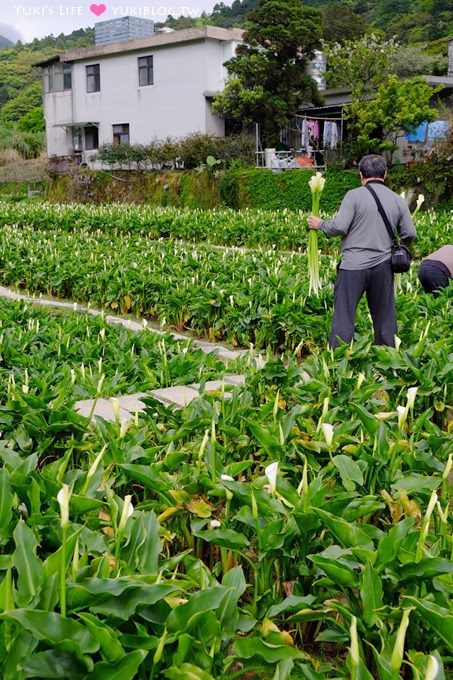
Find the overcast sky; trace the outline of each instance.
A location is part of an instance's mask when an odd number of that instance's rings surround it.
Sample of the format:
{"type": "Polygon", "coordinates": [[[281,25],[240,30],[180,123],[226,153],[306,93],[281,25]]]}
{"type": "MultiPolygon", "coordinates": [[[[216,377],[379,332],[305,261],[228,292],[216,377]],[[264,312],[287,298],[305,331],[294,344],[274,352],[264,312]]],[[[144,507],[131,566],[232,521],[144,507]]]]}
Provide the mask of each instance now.
{"type": "MultiPolygon", "coordinates": [[[[217,0],[148,0],[1,0],[0,23],[0,34],[14,41],[20,39],[25,42],[51,34],[68,33],[79,28],[93,27],[95,22],[122,16],[132,15],[162,21],[168,13],[177,16],[199,16],[203,10],[210,11],[217,0]]],[[[228,0],[224,0],[226,5],[232,3],[228,0]]]]}

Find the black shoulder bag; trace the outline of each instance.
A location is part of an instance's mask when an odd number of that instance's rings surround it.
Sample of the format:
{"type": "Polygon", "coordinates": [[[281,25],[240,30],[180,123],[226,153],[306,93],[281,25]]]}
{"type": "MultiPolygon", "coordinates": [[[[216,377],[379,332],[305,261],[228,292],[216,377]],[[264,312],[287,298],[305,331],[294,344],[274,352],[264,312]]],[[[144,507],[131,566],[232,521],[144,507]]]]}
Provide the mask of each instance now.
{"type": "Polygon", "coordinates": [[[391,266],[394,273],[400,273],[408,271],[410,267],[412,256],[409,250],[399,239],[399,230],[394,231],[391,226],[389,220],[377,195],[373,188],[367,183],[364,185],[372,195],[377,205],[378,210],[383,220],[393,244],[391,254],[391,266]]]}

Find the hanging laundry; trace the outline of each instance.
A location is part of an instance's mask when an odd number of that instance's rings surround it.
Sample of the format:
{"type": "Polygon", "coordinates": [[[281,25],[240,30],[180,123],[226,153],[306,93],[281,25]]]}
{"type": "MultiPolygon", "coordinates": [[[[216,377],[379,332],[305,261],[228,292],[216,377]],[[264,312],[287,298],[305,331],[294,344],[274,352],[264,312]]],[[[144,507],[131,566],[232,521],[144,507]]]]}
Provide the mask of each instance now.
{"type": "Polygon", "coordinates": [[[427,122],[422,122],[417,128],[411,132],[406,132],[405,137],[408,142],[415,142],[424,143],[425,141],[427,129],[428,125],[427,122]]]}
{"type": "Polygon", "coordinates": [[[311,138],[314,140],[319,140],[319,124],[317,120],[315,120],[307,119],[307,129],[311,138]]]}
{"type": "Polygon", "coordinates": [[[428,124],[427,133],[427,141],[434,141],[445,138],[448,134],[450,129],[450,125],[449,121],[445,120],[436,120],[428,124]]]}
{"type": "Polygon", "coordinates": [[[304,118],[296,118],[296,124],[300,134],[300,147],[305,148],[308,142],[308,137],[307,120],[304,118]]]}
{"type": "Polygon", "coordinates": [[[325,121],[324,125],[323,136],[323,144],[324,148],[328,148],[333,149],[337,148],[339,134],[337,124],[333,121],[325,121]]]}

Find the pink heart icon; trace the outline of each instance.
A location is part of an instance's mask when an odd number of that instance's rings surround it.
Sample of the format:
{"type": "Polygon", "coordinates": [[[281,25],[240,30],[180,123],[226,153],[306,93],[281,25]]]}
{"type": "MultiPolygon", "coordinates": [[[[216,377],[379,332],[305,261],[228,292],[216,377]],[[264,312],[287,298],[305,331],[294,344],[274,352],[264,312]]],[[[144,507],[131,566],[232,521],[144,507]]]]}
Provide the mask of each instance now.
{"type": "Polygon", "coordinates": [[[102,14],[107,10],[107,8],[105,4],[101,3],[102,4],[91,4],[89,8],[92,13],[99,17],[102,14]]]}

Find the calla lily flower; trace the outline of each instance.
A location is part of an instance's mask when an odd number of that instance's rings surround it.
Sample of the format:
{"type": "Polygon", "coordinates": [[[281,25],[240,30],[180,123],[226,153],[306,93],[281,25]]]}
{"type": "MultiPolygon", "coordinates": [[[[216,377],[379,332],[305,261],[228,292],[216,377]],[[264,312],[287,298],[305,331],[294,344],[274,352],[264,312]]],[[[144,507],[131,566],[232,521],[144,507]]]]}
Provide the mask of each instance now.
{"type": "Polygon", "coordinates": [[[408,411],[407,407],[404,407],[400,405],[398,407],[397,405],[398,423],[399,429],[401,430],[403,429],[407,419],[408,411]]]}
{"type": "Polygon", "coordinates": [[[68,484],[64,484],[60,490],[57,495],[57,500],[59,504],[60,508],[61,520],[61,527],[65,527],[69,522],[69,510],[70,490],[68,484]]]}
{"type": "Polygon", "coordinates": [[[406,408],[409,409],[413,409],[415,401],[415,398],[418,391],[418,387],[412,387],[407,389],[407,401],[406,408]]]}
{"type": "Polygon", "coordinates": [[[270,491],[271,495],[274,495],[276,491],[277,477],[278,472],[279,464],[278,462],[274,462],[269,465],[265,468],[265,474],[269,482],[270,491]]]}
{"type": "Polygon", "coordinates": [[[124,531],[128,518],[133,514],[134,508],[131,502],[132,495],[126,495],[124,499],[123,508],[118,529],[119,534],[124,531]]]}
{"type": "Polygon", "coordinates": [[[314,192],[319,192],[319,193],[323,191],[325,183],[325,179],[322,174],[323,173],[318,172],[314,175],[313,175],[309,181],[309,186],[311,191],[314,192]]]}
{"type": "Polygon", "coordinates": [[[334,431],[334,427],[329,423],[322,423],[321,427],[327,446],[330,447],[332,446],[334,431]]]}

